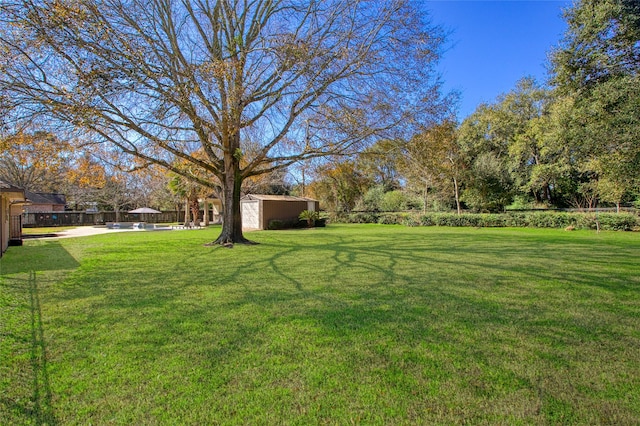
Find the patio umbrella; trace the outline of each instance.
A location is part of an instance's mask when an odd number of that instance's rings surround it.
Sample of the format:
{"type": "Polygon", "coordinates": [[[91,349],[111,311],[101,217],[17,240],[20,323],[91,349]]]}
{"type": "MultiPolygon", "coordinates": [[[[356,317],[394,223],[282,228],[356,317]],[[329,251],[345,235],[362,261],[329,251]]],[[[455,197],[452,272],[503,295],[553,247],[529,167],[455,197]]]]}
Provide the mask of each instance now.
{"type": "Polygon", "coordinates": [[[147,207],[142,207],[130,211],[127,213],[136,214],[142,214],[142,221],[146,223],[146,217],[145,219],[146,214],[157,214],[161,213],[160,211],[147,207]]]}
{"type": "Polygon", "coordinates": [[[127,213],[140,213],[147,214],[145,213],[153,214],[157,214],[161,213],[161,212],[151,208],[146,207],[142,207],[130,211],[127,213]]]}

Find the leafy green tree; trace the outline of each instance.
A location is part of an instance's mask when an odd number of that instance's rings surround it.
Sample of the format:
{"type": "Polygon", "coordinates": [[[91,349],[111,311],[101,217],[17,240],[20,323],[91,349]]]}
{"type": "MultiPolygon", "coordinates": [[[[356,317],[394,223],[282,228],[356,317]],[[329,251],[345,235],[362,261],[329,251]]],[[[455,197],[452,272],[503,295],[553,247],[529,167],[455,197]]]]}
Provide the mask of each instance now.
{"type": "Polygon", "coordinates": [[[479,154],[474,160],[470,169],[470,176],[462,197],[463,201],[472,208],[477,211],[500,212],[512,201],[513,197],[511,177],[505,167],[504,160],[498,157],[495,153],[489,151],[479,154]]]}
{"type": "Polygon", "coordinates": [[[514,128],[508,112],[499,105],[489,105],[483,104],[474,113],[464,120],[459,129],[457,139],[464,162],[468,168],[468,173],[465,182],[465,187],[461,197],[464,202],[477,211],[500,211],[511,202],[514,194],[514,182],[509,170],[509,147],[514,134],[514,128]]]}
{"type": "Polygon", "coordinates": [[[171,192],[185,201],[185,208],[184,225],[187,226],[191,221],[194,224],[200,224],[199,211],[199,198],[205,195],[206,189],[196,183],[177,174],[173,174],[168,182],[168,186],[171,192]]]}
{"type": "Polygon", "coordinates": [[[640,69],[640,3],[636,0],[579,0],[563,13],[568,27],[558,48],[553,51],[551,57],[552,83],[558,88],[562,95],[586,94],[601,84],[624,76],[638,76],[640,69]]]}
{"type": "Polygon", "coordinates": [[[573,161],[566,153],[565,147],[559,140],[554,130],[554,115],[560,106],[555,107],[555,99],[551,91],[541,86],[532,78],[526,78],[519,81],[515,89],[502,97],[498,105],[504,112],[503,117],[511,123],[511,133],[508,144],[509,168],[513,181],[515,193],[532,200],[537,204],[541,204],[561,206],[566,203],[567,191],[571,186],[569,182],[573,175],[573,161]]]}
{"type": "Polygon", "coordinates": [[[358,155],[358,167],[364,175],[376,185],[382,187],[385,192],[400,189],[400,175],[398,169],[398,162],[401,143],[397,141],[386,139],[382,139],[358,155]]]}
{"type": "Polygon", "coordinates": [[[412,194],[406,191],[400,190],[393,190],[385,193],[380,203],[382,211],[395,212],[419,209],[421,206],[420,199],[418,199],[412,194]]]}
{"type": "Polygon", "coordinates": [[[562,140],[575,154],[582,174],[595,182],[584,182],[580,185],[594,193],[600,200],[614,203],[619,207],[624,198],[637,191],[640,184],[640,85],[640,6],[637,1],[625,0],[582,0],[566,11],[565,17],[569,25],[562,43],[552,56],[552,81],[560,95],[568,99],[573,107],[561,114],[562,140]]]}
{"type": "Polygon", "coordinates": [[[459,132],[459,142],[471,172],[466,183],[466,200],[472,200],[477,209],[487,209],[487,205],[492,205],[491,209],[500,209],[495,200],[509,200],[510,196],[517,197],[521,205],[535,204],[540,205],[566,206],[583,198],[580,189],[593,178],[593,173],[584,168],[587,156],[583,146],[567,143],[569,139],[576,141],[583,141],[585,124],[571,129],[567,125],[577,113],[575,99],[567,96],[560,97],[531,78],[525,78],[520,80],[512,91],[498,97],[494,104],[481,106],[461,126],[459,132]],[[499,191],[503,194],[493,194],[489,191],[499,191]],[[490,182],[481,179],[491,176],[490,182]],[[494,185],[499,181],[503,186],[494,185]],[[484,204],[483,197],[487,197],[484,204]]]}
{"type": "Polygon", "coordinates": [[[583,173],[600,182],[596,184],[598,198],[603,201],[612,203],[619,207],[622,201],[640,188],[640,132],[640,77],[623,77],[600,84],[587,98],[578,98],[575,103],[575,108],[569,112],[564,123],[570,130],[571,137],[566,142],[576,147],[575,151],[580,154],[581,161],[580,168],[583,173]]]}
{"type": "Polygon", "coordinates": [[[430,126],[415,136],[403,146],[399,160],[401,169],[410,187],[417,188],[417,192],[422,195],[424,208],[427,207],[430,192],[437,194],[443,199],[448,200],[454,199],[459,215],[461,211],[460,200],[461,181],[463,177],[465,167],[459,146],[457,142],[457,124],[449,119],[440,123],[430,126]]]}
{"type": "Polygon", "coordinates": [[[356,207],[356,209],[365,211],[374,212],[378,212],[382,210],[382,202],[386,191],[384,187],[380,185],[375,185],[377,186],[370,187],[363,195],[360,201],[356,207]]]}
{"type": "Polygon", "coordinates": [[[339,162],[329,163],[319,167],[316,171],[316,177],[313,182],[309,185],[309,191],[311,196],[319,200],[322,205],[326,206],[326,209],[338,213],[348,213],[352,211],[361,197],[372,184],[361,172],[357,167],[355,161],[351,160],[344,160],[339,162]]]}

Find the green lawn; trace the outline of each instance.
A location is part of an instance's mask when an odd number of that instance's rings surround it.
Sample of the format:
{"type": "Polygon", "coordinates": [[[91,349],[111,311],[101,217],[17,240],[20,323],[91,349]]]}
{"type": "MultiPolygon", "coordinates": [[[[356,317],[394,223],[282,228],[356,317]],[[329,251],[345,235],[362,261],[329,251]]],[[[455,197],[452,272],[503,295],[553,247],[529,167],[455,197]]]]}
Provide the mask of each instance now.
{"type": "Polygon", "coordinates": [[[259,246],[204,247],[220,230],[120,233],[81,238],[26,241],[24,247],[12,247],[0,261],[0,424],[167,424],[294,424],[639,424],[640,420],[640,233],[628,233],[519,229],[421,228],[374,225],[332,225],[323,229],[247,233],[259,246]]]}
{"type": "Polygon", "coordinates": [[[64,226],[60,227],[40,227],[22,228],[22,234],[25,235],[49,234],[60,232],[74,228],[74,226],[64,226]]]}

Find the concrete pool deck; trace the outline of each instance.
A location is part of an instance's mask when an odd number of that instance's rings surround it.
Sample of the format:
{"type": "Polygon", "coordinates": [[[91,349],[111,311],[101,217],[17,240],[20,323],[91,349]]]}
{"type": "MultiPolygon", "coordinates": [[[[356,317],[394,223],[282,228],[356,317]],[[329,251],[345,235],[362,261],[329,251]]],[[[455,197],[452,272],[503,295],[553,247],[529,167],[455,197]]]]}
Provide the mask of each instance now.
{"type": "Polygon", "coordinates": [[[56,237],[52,238],[62,238],[79,237],[96,235],[109,233],[124,232],[140,232],[145,230],[143,229],[109,229],[105,227],[84,226],[57,232],[56,233],[56,237]]]}
{"type": "Polygon", "coordinates": [[[23,236],[24,239],[45,238],[66,238],[90,236],[110,233],[131,232],[159,231],[174,230],[205,229],[203,228],[187,228],[177,227],[173,228],[169,227],[165,228],[149,229],[125,228],[121,229],[110,229],[104,226],[83,226],[61,231],[55,231],[55,236],[48,234],[40,236],[32,236],[34,237],[23,236]]]}

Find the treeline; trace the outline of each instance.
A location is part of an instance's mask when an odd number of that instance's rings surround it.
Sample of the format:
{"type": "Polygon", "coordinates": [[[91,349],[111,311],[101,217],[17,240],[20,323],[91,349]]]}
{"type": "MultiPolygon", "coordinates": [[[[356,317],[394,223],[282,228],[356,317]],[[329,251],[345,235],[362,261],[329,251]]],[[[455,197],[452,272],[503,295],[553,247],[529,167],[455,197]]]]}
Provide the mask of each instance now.
{"type": "MultiPolygon", "coordinates": [[[[414,134],[406,139],[383,139],[350,157],[351,150],[333,150],[332,133],[317,122],[306,121],[299,135],[302,152],[294,161],[285,161],[278,156],[254,170],[250,158],[262,158],[265,151],[258,141],[245,140],[243,150],[236,151],[238,166],[248,173],[242,180],[241,193],[271,193],[301,195],[318,199],[323,209],[336,213],[410,211],[500,212],[515,209],[550,208],[582,208],[640,206],[640,9],[638,0],[581,0],[565,11],[568,28],[559,46],[550,52],[549,79],[542,82],[523,77],[511,91],[498,97],[493,103],[481,105],[461,122],[453,114],[430,114],[436,117],[445,117],[414,132],[417,120],[408,120],[396,134],[414,134]],[[327,161],[325,156],[335,153],[346,154],[327,161]],[[313,147],[321,140],[329,149],[313,147]]],[[[0,136],[0,179],[33,192],[64,192],[73,211],[87,208],[123,212],[139,206],[191,210],[195,222],[203,197],[222,197],[222,183],[207,167],[207,152],[198,150],[159,165],[139,158],[132,163],[130,157],[91,140],[66,141],[45,130],[0,136]]],[[[425,101],[438,111],[448,102],[425,101]]],[[[354,120],[348,128],[360,129],[354,120]]]]}
{"type": "Polygon", "coordinates": [[[570,207],[590,209],[600,206],[640,206],[640,31],[640,2],[620,0],[582,0],[564,12],[568,28],[559,46],[550,53],[550,78],[541,84],[530,78],[523,78],[512,91],[498,97],[494,103],[480,105],[473,114],[460,123],[453,118],[429,126],[409,140],[385,140],[362,152],[357,158],[339,161],[320,167],[308,192],[319,199],[328,210],[345,213],[357,210],[374,212],[412,209],[435,210],[465,209],[476,212],[498,212],[510,208],[561,208],[570,207]]]}

